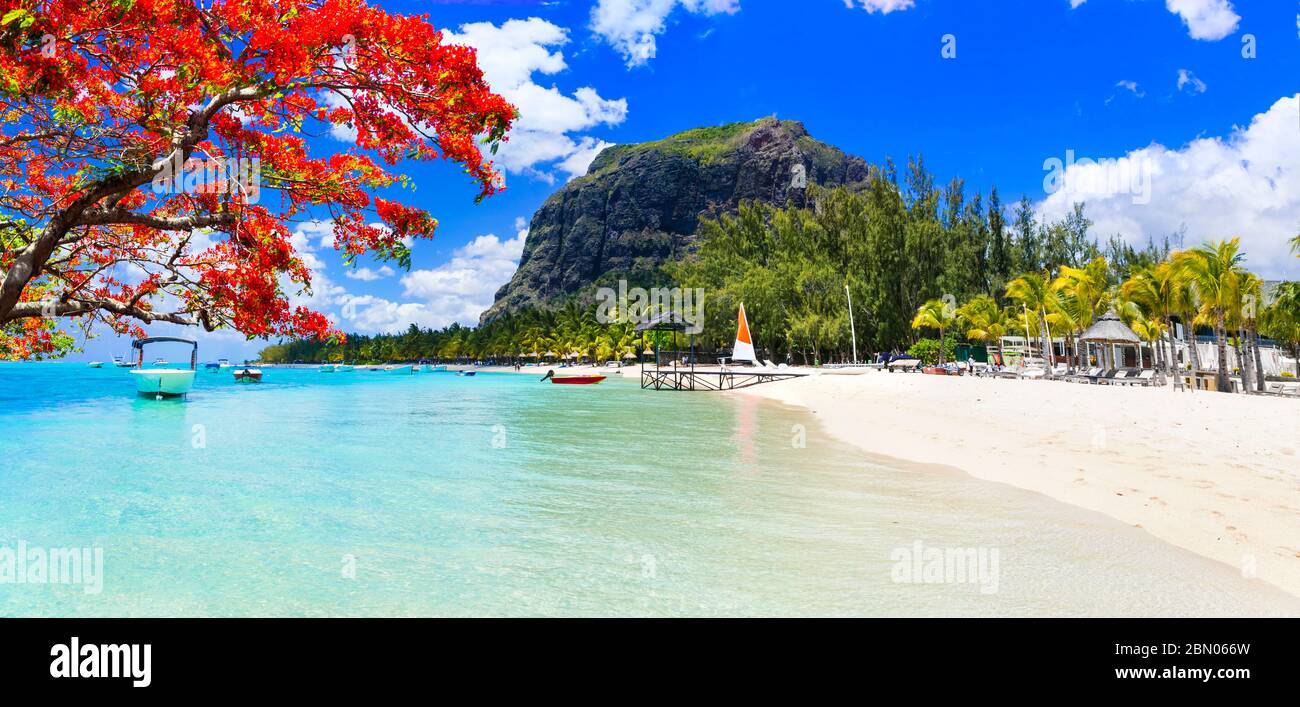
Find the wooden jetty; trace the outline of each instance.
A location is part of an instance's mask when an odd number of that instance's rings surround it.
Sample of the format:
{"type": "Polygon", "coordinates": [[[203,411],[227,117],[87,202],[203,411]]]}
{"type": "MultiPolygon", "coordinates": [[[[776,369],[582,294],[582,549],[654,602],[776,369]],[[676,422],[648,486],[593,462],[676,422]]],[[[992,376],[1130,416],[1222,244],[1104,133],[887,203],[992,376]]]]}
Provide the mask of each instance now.
{"type": "Polygon", "coordinates": [[[641,385],[643,389],[667,390],[712,391],[733,390],[784,379],[801,377],[807,374],[766,369],[698,369],[691,367],[676,368],[670,367],[648,367],[641,370],[641,385]]]}
{"type": "Polygon", "coordinates": [[[664,351],[660,349],[657,335],[653,352],[654,362],[648,365],[643,358],[641,365],[641,389],[703,391],[719,391],[739,389],[773,381],[800,377],[807,374],[762,366],[744,367],[732,367],[725,365],[713,365],[706,368],[695,366],[700,358],[695,349],[693,336],[687,322],[675,311],[667,311],[639,325],[635,331],[644,332],[665,333],[673,338],[682,333],[689,334],[690,345],[688,351],[664,351]]]}

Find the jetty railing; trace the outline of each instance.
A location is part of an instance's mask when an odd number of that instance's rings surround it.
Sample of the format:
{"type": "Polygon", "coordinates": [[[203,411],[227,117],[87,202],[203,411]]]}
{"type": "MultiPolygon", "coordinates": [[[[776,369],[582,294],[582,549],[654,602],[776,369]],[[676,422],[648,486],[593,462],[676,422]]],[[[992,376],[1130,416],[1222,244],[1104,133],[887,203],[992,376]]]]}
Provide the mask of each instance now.
{"type": "Polygon", "coordinates": [[[640,386],[644,389],[665,390],[714,391],[733,390],[784,379],[800,377],[806,374],[801,373],[758,369],[713,369],[658,367],[651,367],[642,369],[640,386]]]}

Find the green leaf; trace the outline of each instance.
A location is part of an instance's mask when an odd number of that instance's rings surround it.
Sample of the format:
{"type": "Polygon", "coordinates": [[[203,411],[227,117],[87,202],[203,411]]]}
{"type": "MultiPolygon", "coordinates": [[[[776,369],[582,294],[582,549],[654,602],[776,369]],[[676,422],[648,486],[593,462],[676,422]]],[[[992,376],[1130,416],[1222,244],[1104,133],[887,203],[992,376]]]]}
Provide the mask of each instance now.
{"type": "Polygon", "coordinates": [[[28,14],[27,10],[23,8],[16,8],[5,14],[0,20],[0,25],[7,25],[16,20],[23,17],[28,14]]]}

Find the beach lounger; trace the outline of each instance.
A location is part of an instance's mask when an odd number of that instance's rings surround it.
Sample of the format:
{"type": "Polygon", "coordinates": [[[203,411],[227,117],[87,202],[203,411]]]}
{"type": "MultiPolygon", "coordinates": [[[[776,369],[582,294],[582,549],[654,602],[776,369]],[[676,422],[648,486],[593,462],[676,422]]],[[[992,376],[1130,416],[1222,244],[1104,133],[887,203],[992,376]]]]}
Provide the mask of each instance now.
{"type": "Polygon", "coordinates": [[[1154,374],[1154,369],[1149,369],[1130,368],[1125,370],[1126,376],[1122,383],[1125,385],[1147,385],[1154,374]],[[1144,371],[1149,371],[1151,372],[1143,376],[1144,371]]]}
{"type": "Polygon", "coordinates": [[[1126,374],[1122,375],[1120,369],[1111,369],[1104,372],[1096,378],[1096,383],[1101,384],[1112,384],[1115,379],[1126,377],[1126,374]]]}
{"type": "Polygon", "coordinates": [[[1068,382],[1077,383],[1090,383],[1094,381],[1095,377],[1101,373],[1102,369],[1094,367],[1086,371],[1081,371],[1069,376],[1064,379],[1068,382]]]}
{"type": "Polygon", "coordinates": [[[1138,374],[1129,384],[1132,385],[1149,386],[1154,383],[1155,369],[1142,369],[1138,374]]]}

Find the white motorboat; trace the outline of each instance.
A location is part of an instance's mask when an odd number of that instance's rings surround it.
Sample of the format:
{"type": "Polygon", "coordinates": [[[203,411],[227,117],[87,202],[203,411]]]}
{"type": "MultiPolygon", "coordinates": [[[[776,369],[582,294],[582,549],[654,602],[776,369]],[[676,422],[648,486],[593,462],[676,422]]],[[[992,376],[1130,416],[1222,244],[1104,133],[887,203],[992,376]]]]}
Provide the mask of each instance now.
{"type": "Polygon", "coordinates": [[[234,379],[239,382],[261,382],[263,375],[261,369],[249,365],[246,363],[241,367],[236,367],[233,372],[234,379]]]}
{"type": "Polygon", "coordinates": [[[195,378],[197,355],[197,342],[192,340],[172,337],[153,337],[134,341],[131,346],[139,351],[137,360],[143,362],[143,347],[149,343],[167,342],[188,344],[193,348],[189,369],[173,368],[145,368],[142,364],[130,371],[135,378],[137,391],[140,395],[150,395],[157,398],[183,396],[190,392],[195,378]]]}
{"type": "Polygon", "coordinates": [[[92,361],[87,365],[91,368],[103,368],[104,363],[99,361],[92,361]]]}
{"type": "Polygon", "coordinates": [[[113,355],[112,359],[115,367],[124,368],[130,368],[135,365],[124,357],[119,355],[113,355]]]}

